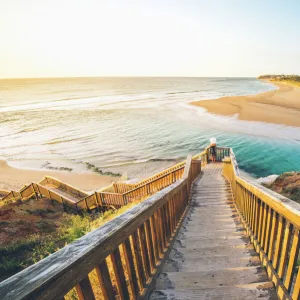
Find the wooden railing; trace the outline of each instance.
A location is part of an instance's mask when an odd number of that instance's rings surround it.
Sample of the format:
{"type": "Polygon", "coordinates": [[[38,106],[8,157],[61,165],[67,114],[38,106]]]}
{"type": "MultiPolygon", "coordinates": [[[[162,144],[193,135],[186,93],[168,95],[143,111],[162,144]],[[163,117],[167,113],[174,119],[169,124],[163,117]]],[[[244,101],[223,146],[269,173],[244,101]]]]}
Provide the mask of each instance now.
{"type": "Polygon", "coordinates": [[[8,195],[11,191],[6,190],[2,190],[1,188],[0,193],[0,199],[8,195]]]}
{"type": "MultiPolygon", "coordinates": [[[[222,162],[223,158],[228,157],[230,154],[230,148],[224,147],[216,147],[216,161],[218,162],[222,162]]],[[[208,156],[208,160],[211,161],[212,151],[211,147],[209,147],[207,148],[208,156]]]]}
{"type": "MultiPolygon", "coordinates": [[[[7,195],[2,198],[2,201],[14,201],[18,200],[25,201],[33,197],[38,200],[38,198],[44,197],[48,199],[53,200],[59,203],[61,203],[64,210],[70,210],[75,212],[79,212],[83,209],[77,206],[77,202],[70,198],[66,195],[62,195],[59,193],[39,183],[32,183],[25,186],[19,191],[10,191],[7,195]]],[[[83,194],[76,192],[75,196],[76,195],[85,196],[89,194],[82,192],[83,194]]],[[[59,187],[67,186],[63,191],[67,191],[68,185],[62,183],[59,187]]],[[[53,182],[52,185],[57,186],[53,184],[55,179],[52,177],[53,182]]],[[[45,183],[46,178],[41,182],[45,183]]],[[[74,190],[78,190],[74,188],[74,190]]]]}
{"type": "Polygon", "coordinates": [[[142,185],[137,186],[128,185],[128,186],[124,184],[124,187],[120,189],[126,192],[113,193],[109,192],[97,192],[81,200],[77,204],[79,209],[86,209],[90,210],[96,207],[104,207],[102,206],[110,207],[119,208],[127,204],[132,202],[137,201],[144,199],[170,185],[182,178],[184,167],[162,176],[142,185]]]}
{"type": "MultiPolygon", "coordinates": [[[[162,171],[141,181],[137,183],[130,184],[124,183],[120,183],[118,182],[111,185],[102,189],[98,192],[118,193],[122,193],[127,192],[136,188],[144,185],[171,173],[178,171],[176,170],[181,170],[183,169],[185,165],[185,161],[183,161],[162,171]]],[[[201,160],[202,166],[205,166],[208,162],[208,152],[210,147],[206,147],[205,150],[198,154],[194,156],[193,155],[193,160],[201,160]]],[[[218,148],[221,154],[222,150],[222,149],[226,149],[226,151],[231,148],[218,148]]],[[[228,156],[228,153],[227,155],[223,155],[223,157],[228,156]]],[[[218,160],[222,162],[222,159],[218,160]]]]}
{"type": "Polygon", "coordinates": [[[88,196],[89,194],[77,188],[63,182],[53,177],[47,176],[39,183],[42,185],[50,184],[61,190],[73,195],[79,198],[83,198],[88,196]]]}
{"type": "Polygon", "coordinates": [[[20,199],[21,197],[21,195],[19,191],[14,191],[13,190],[9,191],[10,192],[4,194],[1,198],[1,200],[5,201],[16,200],[20,199]]]}
{"type": "Polygon", "coordinates": [[[162,262],[168,251],[188,207],[190,186],[199,173],[195,167],[193,173],[191,157],[188,158],[186,165],[183,178],[130,209],[123,214],[55,253],[15,275],[0,283],[0,300],[41,299],[63,299],[66,294],[75,287],[77,295],[80,300],[85,299],[136,299],[144,298],[160,267],[162,262]]]}
{"type": "MultiPolygon", "coordinates": [[[[77,203],[78,209],[90,210],[98,207],[107,206],[111,206],[115,208],[119,208],[129,203],[142,200],[170,185],[182,178],[186,161],[178,164],[161,172],[142,181],[137,184],[115,184],[115,190],[120,192],[107,192],[106,190],[98,191],[91,195],[81,200],[77,203]]],[[[201,172],[201,167],[207,163],[207,149],[199,154],[192,157],[192,172],[201,172]]]]}
{"type": "Polygon", "coordinates": [[[238,167],[232,150],[229,157],[224,159],[223,164],[223,174],[231,184],[233,194],[236,207],[239,211],[248,234],[253,242],[256,251],[260,256],[261,262],[266,268],[269,277],[273,282],[276,288],[279,299],[292,299],[296,300],[300,299],[300,278],[299,263],[300,265],[299,252],[300,206],[299,204],[268,189],[258,184],[254,181],[247,180],[239,176],[238,167]]]}

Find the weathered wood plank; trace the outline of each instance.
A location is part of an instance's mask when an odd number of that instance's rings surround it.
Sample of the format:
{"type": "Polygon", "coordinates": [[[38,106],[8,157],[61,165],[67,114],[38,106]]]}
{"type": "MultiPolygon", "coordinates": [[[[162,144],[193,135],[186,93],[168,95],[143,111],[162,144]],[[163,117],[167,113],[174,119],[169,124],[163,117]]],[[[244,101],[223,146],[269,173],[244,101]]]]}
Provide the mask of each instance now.
{"type": "Polygon", "coordinates": [[[289,261],[285,278],[284,282],[284,286],[290,291],[292,283],[292,275],[294,271],[294,269],[296,265],[299,253],[299,230],[297,229],[295,229],[293,234],[292,247],[291,245],[290,257],[289,261]]]}
{"type": "Polygon", "coordinates": [[[147,280],[145,271],[143,265],[141,249],[139,241],[138,233],[137,231],[133,233],[131,237],[132,241],[132,245],[133,247],[135,260],[136,266],[137,275],[141,289],[142,290],[147,280]]]}
{"type": "Polygon", "coordinates": [[[102,293],[102,295],[104,299],[102,300],[110,300],[115,299],[114,294],[113,286],[111,280],[106,261],[105,259],[103,262],[99,264],[99,266],[95,268],[99,282],[102,293]]]}
{"type": "Polygon", "coordinates": [[[278,274],[279,277],[282,278],[286,267],[287,262],[288,248],[290,241],[290,227],[291,227],[289,222],[286,222],[285,227],[283,239],[281,255],[279,263],[278,274]]]}
{"type": "Polygon", "coordinates": [[[95,300],[95,298],[91,285],[90,281],[88,277],[88,276],[81,280],[80,283],[76,285],[76,291],[79,298],[79,300],[95,300]]]}
{"type": "Polygon", "coordinates": [[[143,224],[139,227],[138,231],[140,244],[140,251],[142,258],[145,271],[146,279],[148,280],[151,276],[151,270],[149,258],[148,254],[146,241],[145,230],[144,224],[143,224]]]}
{"type": "Polygon", "coordinates": [[[113,267],[114,273],[116,279],[117,287],[119,292],[119,296],[121,300],[125,300],[129,299],[129,294],[126,282],[125,274],[121,259],[121,256],[119,248],[117,248],[110,256],[113,267]]]}
{"type": "Polygon", "coordinates": [[[125,261],[129,279],[129,284],[132,291],[133,298],[136,299],[139,295],[139,291],[138,280],[136,271],[134,267],[134,263],[133,256],[129,239],[127,239],[122,245],[125,261]]]}
{"type": "Polygon", "coordinates": [[[283,219],[281,215],[279,217],[277,232],[276,239],[275,250],[272,264],[273,264],[274,269],[277,269],[278,262],[280,257],[279,256],[281,245],[282,245],[281,242],[283,230],[283,219]]]}
{"type": "Polygon", "coordinates": [[[155,268],[154,250],[154,247],[152,237],[150,224],[150,220],[148,219],[144,224],[146,238],[148,253],[149,256],[150,268],[152,274],[155,268]]]}
{"type": "Polygon", "coordinates": [[[154,216],[151,216],[150,219],[150,225],[152,237],[151,237],[153,242],[154,256],[154,265],[156,266],[159,261],[159,250],[157,233],[156,231],[155,220],[154,216]]]}

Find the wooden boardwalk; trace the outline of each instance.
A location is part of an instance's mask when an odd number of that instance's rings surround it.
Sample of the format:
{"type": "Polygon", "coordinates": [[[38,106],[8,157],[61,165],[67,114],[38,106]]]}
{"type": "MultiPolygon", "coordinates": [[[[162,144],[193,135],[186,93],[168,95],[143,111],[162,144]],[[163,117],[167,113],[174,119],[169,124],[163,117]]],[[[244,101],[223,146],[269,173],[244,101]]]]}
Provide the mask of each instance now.
{"type": "Polygon", "coordinates": [[[170,299],[174,300],[203,299],[241,299],[245,300],[262,299],[277,299],[273,283],[269,280],[265,270],[261,265],[260,259],[245,233],[238,214],[234,206],[230,186],[221,174],[222,163],[208,164],[204,169],[202,177],[197,180],[193,187],[191,197],[191,206],[170,252],[169,256],[166,260],[156,282],[156,289],[151,293],[150,300],[157,299],[161,300],[170,299]]]}

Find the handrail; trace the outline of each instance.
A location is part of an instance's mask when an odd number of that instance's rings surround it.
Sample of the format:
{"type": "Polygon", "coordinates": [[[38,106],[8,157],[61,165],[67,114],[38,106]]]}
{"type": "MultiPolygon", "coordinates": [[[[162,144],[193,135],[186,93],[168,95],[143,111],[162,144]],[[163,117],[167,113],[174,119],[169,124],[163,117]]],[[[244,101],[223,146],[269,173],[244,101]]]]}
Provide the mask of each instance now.
{"type": "MultiPolygon", "coordinates": [[[[185,164],[185,160],[181,162],[176,164],[147,178],[137,183],[133,184],[120,183],[116,183],[117,186],[122,185],[126,186],[127,185],[131,188],[139,187],[140,186],[155,180],[160,177],[162,177],[176,170],[183,168],[185,164]]],[[[199,158],[206,156],[208,147],[206,147],[205,150],[200,153],[193,156],[194,161],[195,160],[199,158]]],[[[114,189],[114,192],[118,193],[118,191],[116,191],[115,192],[113,184],[109,186],[104,188],[98,191],[101,192],[110,192],[114,189]]],[[[203,165],[207,164],[207,159],[203,159],[203,165]]],[[[219,147],[218,147],[218,148],[222,149],[219,147]]],[[[228,149],[230,148],[225,148],[228,149]]]]}
{"type": "Polygon", "coordinates": [[[300,204],[297,203],[260,185],[253,180],[246,179],[240,176],[233,151],[231,150],[230,157],[223,159],[223,173],[226,178],[230,182],[235,204],[242,218],[243,223],[256,251],[260,256],[262,263],[266,268],[269,277],[273,282],[276,288],[279,299],[293,299],[298,300],[300,296],[300,272],[297,260],[299,259],[300,238],[299,234],[300,226],[300,204]]]}
{"type": "Polygon", "coordinates": [[[112,206],[116,208],[119,208],[131,202],[140,200],[151,195],[168,186],[180,179],[183,173],[183,168],[180,168],[159,177],[149,182],[144,184],[137,187],[133,187],[129,190],[121,193],[111,192],[100,192],[96,191],[95,193],[84,198],[77,202],[79,211],[81,205],[85,209],[89,209],[101,206],[112,206]]]}
{"type": "Polygon", "coordinates": [[[11,191],[1,189],[0,192],[0,197],[2,197],[8,195],[11,191]]]}
{"type": "Polygon", "coordinates": [[[107,299],[119,298],[124,299],[143,297],[156,274],[172,242],[186,211],[189,201],[189,186],[198,175],[191,171],[192,164],[187,164],[187,177],[179,180],[146,200],[130,209],[118,217],[37,263],[0,283],[0,300],[41,299],[45,300],[62,299],[75,286],[77,293],[81,299],[94,299],[95,292],[99,292],[102,298],[107,299]],[[88,275],[95,270],[95,284],[88,275]]]}
{"type": "MultiPolygon", "coordinates": [[[[137,201],[154,193],[160,190],[173,183],[178,179],[182,178],[185,161],[182,162],[155,175],[146,180],[142,181],[135,187],[129,186],[132,188],[127,191],[119,193],[103,192],[95,192],[94,202],[96,202],[97,196],[99,200],[101,198],[102,205],[112,205],[118,207],[125,205],[130,202],[137,201]]],[[[207,162],[207,153],[205,149],[204,151],[198,154],[191,158],[194,162],[200,163],[200,168],[201,170],[201,165],[205,165],[207,162]],[[198,158],[202,158],[199,162],[198,158]]],[[[197,167],[192,167],[198,169],[198,165],[197,167]]]]}

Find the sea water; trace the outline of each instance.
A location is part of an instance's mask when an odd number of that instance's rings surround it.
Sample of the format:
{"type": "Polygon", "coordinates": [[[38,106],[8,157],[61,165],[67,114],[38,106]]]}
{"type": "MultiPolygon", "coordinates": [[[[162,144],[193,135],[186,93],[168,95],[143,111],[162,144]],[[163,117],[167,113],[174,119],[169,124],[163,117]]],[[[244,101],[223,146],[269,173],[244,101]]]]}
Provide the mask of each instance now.
{"type": "Polygon", "coordinates": [[[300,128],[256,122],[240,121],[237,116],[223,117],[207,113],[204,109],[190,105],[191,100],[213,99],[225,96],[254,94],[276,89],[273,85],[251,78],[58,78],[56,79],[12,79],[0,80],[0,159],[5,160],[11,165],[24,168],[63,170],[84,172],[89,171],[121,173],[127,171],[130,177],[143,177],[160,170],[183,159],[190,153],[198,153],[208,144],[210,136],[216,137],[218,145],[233,147],[241,169],[257,177],[294,170],[300,170],[300,128]]]}

